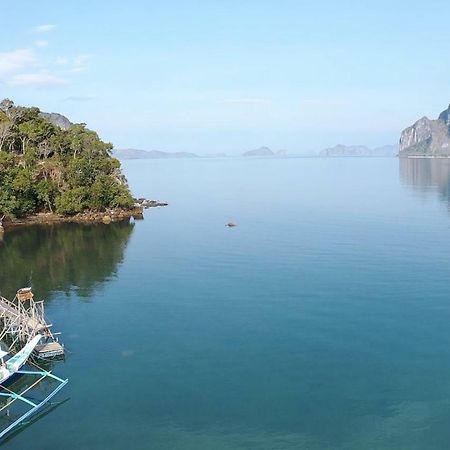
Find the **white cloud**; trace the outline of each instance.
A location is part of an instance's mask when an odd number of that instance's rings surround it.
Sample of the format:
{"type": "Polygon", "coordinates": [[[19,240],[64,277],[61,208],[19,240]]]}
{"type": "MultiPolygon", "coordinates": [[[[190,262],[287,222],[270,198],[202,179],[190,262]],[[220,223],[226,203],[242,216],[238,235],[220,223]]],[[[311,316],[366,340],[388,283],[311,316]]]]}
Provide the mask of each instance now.
{"type": "Polygon", "coordinates": [[[9,84],[16,86],[43,87],[45,86],[48,87],[63,85],[67,84],[68,81],[57,76],[50,74],[46,72],[40,72],[36,73],[24,73],[15,75],[11,77],[8,81],[9,84]]]}
{"type": "Polygon", "coordinates": [[[46,33],[53,30],[56,26],[57,25],[51,24],[45,24],[34,27],[32,30],[33,33],[46,33]]]}
{"type": "MultiPolygon", "coordinates": [[[[91,55],[81,53],[77,55],[67,56],[62,55],[56,58],[47,53],[45,48],[50,43],[45,39],[36,38],[28,48],[17,49],[5,52],[0,52],[0,83],[6,84],[12,86],[35,87],[55,87],[68,84],[71,80],[71,74],[80,72],[86,69],[91,55]]],[[[51,30],[56,26],[52,25],[41,25],[33,29],[33,32],[43,33],[51,30]]]]}
{"type": "Polygon", "coordinates": [[[0,53],[0,77],[13,73],[23,68],[28,65],[36,62],[35,56],[31,50],[27,49],[18,49],[13,51],[0,53]]]}
{"type": "Polygon", "coordinates": [[[0,82],[4,82],[13,86],[55,86],[65,84],[68,82],[57,75],[50,73],[44,69],[45,65],[43,61],[40,61],[35,53],[30,49],[19,49],[8,52],[0,53],[0,82]],[[36,71],[39,66],[41,68],[39,72],[36,71]]]}
{"type": "Polygon", "coordinates": [[[40,47],[40,48],[48,46],[48,41],[42,40],[36,40],[34,43],[34,44],[36,47],[40,47]]]}

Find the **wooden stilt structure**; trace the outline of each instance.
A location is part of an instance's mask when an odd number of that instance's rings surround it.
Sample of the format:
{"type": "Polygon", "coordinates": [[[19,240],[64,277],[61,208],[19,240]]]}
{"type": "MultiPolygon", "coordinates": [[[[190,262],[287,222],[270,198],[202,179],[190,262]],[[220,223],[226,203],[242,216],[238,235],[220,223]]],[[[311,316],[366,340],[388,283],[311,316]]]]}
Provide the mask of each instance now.
{"type": "Polygon", "coordinates": [[[26,343],[39,333],[43,336],[42,341],[36,348],[36,355],[42,358],[46,358],[60,356],[64,355],[64,346],[58,340],[57,336],[51,332],[52,325],[47,323],[44,312],[44,301],[35,301],[31,288],[23,288],[18,291],[12,302],[0,296],[0,320],[3,326],[0,336],[0,341],[7,339],[11,348],[18,343],[26,343]]]}

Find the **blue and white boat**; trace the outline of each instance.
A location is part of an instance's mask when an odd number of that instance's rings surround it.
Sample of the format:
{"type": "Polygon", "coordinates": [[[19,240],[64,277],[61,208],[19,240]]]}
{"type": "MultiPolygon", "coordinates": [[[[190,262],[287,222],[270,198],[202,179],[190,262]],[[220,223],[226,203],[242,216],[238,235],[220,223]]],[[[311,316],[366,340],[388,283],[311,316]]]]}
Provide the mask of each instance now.
{"type": "Polygon", "coordinates": [[[5,361],[5,357],[9,354],[7,352],[0,350],[0,385],[2,385],[14,375],[19,372],[24,365],[27,361],[33,351],[40,341],[42,336],[38,334],[30,341],[18,352],[13,356],[5,361]]]}

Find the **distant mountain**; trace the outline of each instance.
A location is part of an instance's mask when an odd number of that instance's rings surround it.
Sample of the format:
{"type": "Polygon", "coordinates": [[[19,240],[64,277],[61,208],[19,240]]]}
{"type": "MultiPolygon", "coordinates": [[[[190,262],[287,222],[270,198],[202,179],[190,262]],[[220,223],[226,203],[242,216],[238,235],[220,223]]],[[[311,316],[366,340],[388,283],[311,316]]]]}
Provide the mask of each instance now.
{"type": "Polygon", "coordinates": [[[68,118],[61,114],[57,113],[52,113],[40,112],[39,115],[54,125],[64,130],[68,130],[69,128],[73,126],[73,124],[68,118]]]}
{"type": "Polygon", "coordinates": [[[394,145],[387,145],[379,147],[374,148],[370,148],[366,146],[360,145],[349,146],[343,145],[336,145],[336,146],[322,150],[318,155],[325,157],[377,157],[396,156],[398,152],[398,146],[394,145]]]}
{"type": "Polygon", "coordinates": [[[248,151],[242,154],[242,156],[274,156],[275,154],[272,150],[267,147],[261,147],[259,148],[254,150],[248,151]]]}
{"type": "Polygon", "coordinates": [[[443,111],[436,120],[431,120],[426,117],[421,118],[411,126],[407,128],[401,133],[400,142],[400,146],[399,157],[421,156],[436,157],[450,157],[450,104],[448,108],[443,111]]]}
{"type": "Polygon", "coordinates": [[[113,156],[117,158],[122,160],[139,159],[169,159],[192,158],[196,158],[199,156],[195,154],[187,152],[166,152],[154,150],[149,151],[145,150],[135,149],[114,149],[113,152],[113,156]]]}

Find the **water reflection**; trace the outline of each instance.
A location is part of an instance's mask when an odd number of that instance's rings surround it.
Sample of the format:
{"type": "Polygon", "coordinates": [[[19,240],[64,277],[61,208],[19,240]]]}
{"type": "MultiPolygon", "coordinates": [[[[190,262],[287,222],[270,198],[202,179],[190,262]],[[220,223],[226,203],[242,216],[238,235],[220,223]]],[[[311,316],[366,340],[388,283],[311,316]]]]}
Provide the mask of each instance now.
{"type": "Polygon", "coordinates": [[[107,225],[101,224],[80,225],[76,224],[43,225],[17,229],[6,233],[0,245],[0,287],[2,295],[12,298],[17,289],[24,286],[32,286],[37,298],[48,298],[52,291],[68,292],[72,289],[76,289],[79,296],[89,296],[95,287],[116,273],[118,265],[123,261],[124,252],[135,225],[125,222],[119,222],[107,225]]]}
{"type": "Polygon", "coordinates": [[[450,209],[450,159],[437,159],[425,158],[417,159],[399,158],[399,167],[400,179],[402,183],[411,187],[418,192],[425,195],[431,192],[433,193],[438,192],[441,200],[447,203],[450,209]]]}

